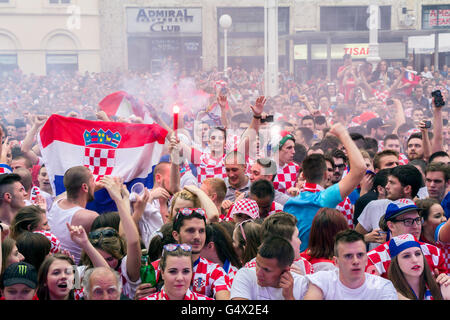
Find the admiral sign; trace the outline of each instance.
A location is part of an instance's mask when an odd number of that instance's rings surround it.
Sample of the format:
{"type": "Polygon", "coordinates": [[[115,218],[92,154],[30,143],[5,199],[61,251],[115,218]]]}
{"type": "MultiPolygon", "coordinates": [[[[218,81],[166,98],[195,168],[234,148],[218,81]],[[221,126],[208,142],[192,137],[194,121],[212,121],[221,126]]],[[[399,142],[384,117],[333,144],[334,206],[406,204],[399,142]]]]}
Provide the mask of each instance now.
{"type": "Polygon", "coordinates": [[[422,29],[446,29],[450,27],[450,5],[441,5],[437,6],[422,6],[422,29]]]}
{"type": "Polygon", "coordinates": [[[161,34],[196,33],[200,34],[202,31],[202,21],[201,8],[146,8],[130,7],[126,9],[127,19],[127,28],[128,33],[148,33],[161,34]]]}

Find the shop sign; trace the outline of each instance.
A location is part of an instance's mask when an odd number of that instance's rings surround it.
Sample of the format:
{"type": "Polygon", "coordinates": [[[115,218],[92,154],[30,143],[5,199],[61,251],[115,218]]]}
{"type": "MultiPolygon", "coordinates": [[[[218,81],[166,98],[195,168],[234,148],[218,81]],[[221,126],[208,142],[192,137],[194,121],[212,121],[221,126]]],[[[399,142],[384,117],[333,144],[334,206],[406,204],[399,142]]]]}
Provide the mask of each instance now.
{"type": "Polygon", "coordinates": [[[202,29],[202,15],[201,8],[147,8],[129,7],[126,9],[127,19],[127,29],[128,33],[174,34],[185,33],[201,33],[202,29]]]}
{"type": "Polygon", "coordinates": [[[450,5],[445,5],[443,6],[424,6],[422,13],[422,25],[423,29],[433,29],[450,28],[450,5]]]}

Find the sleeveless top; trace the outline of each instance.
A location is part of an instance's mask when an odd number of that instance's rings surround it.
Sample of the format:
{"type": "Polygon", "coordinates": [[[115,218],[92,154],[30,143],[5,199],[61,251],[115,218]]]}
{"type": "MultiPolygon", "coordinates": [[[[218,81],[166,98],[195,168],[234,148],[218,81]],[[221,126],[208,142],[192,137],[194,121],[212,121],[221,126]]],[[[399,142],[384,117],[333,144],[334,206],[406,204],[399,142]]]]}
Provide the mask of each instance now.
{"type": "Polygon", "coordinates": [[[66,225],[66,223],[72,224],[72,219],[75,213],[84,208],[78,206],[68,209],[63,209],[59,206],[59,202],[64,199],[60,199],[59,201],[53,204],[51,209],[47,214],[48,223],[51,229],[51,231],[60,241],[61,245],[61,249],[69,250],[75,259],[75,263],[78,264],[81,256],[81,248],[71,240],[70,233],[66,225]]]}

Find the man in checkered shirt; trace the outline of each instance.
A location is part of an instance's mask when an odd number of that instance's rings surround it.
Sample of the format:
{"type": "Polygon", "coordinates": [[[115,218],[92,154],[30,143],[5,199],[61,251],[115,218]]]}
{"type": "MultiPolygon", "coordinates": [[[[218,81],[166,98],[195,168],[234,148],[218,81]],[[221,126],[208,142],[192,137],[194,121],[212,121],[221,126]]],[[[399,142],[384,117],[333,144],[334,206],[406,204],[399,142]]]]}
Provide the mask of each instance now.
{"type": "Polygon", "coordinates": [[[293,135],[285,131],[281,131],[281,140],[272,149],[276,151],[273,157],[277,163],[277,174],[273,182],[274,188],[280,192],[286,193],[291,187],[295,187],[297,180],[300,167],[293,161],[295,153],[295,139],[293,135]]]}
{"type": "Polygon", "coordinates": [[[318,209],[322,207],[334,208],[341,202],[358,186],[366,171],[366,165],[362,155],[355,143],[346,129],[342,124],[338,123],[331,127],[329,132],[338,137],[346,150],[349,158],[350,168],[350,172],[339,182],[326,189],[321,186],[325,183],[327,172],[327,168],[323,155],[313,154],[307,157],[303,162],[303,172],[306,182],[304,186],[305,190],[295,197],[288,200],[284,207],[284,211],[293,214],[298,220],[297,226],[299,230],[299,237],[302,242],[301,251],[303,251],[307,248],[312,221],[318,209]]]}
{"type": "MultiPolygon", "coordinates": [[[[402,198],[389,204],[385,214],[382,218],[380,223],[384,230],[388,232],[391,237],[395,237],[405,234],[411,234],[419,240],[421,233],[423,219],[419,215],[418,208],[411,199],[402,198]]],[[[387,276],[391,260],[389,249],[389,241],[368,252],[368,263],[366,268],[366,272],[387,278],[387,276]]],[[[431,269],[435,275],[448,272],[444,257],[441,250],[437,247],[433,245],[419,241],[423,253],[431,269]]]]}

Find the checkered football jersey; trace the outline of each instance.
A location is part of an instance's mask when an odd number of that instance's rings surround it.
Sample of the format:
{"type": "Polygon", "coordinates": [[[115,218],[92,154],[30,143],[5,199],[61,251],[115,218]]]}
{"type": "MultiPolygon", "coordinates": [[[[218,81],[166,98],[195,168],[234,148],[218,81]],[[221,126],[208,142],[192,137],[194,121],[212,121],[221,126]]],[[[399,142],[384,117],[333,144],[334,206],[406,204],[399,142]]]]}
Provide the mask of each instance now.
{"type": "Polygon", "coordinates": [[[349,228],[354,229],[353,218],[354,208],[349,197],[346,197],[343,201],[336,206],[336,209],[342,213],[348,222],[349,228]]]}
{"type": "Polygon", "coordinates": [[[273,182],[274,189],[280,192],[286,193],[289,188],[295,187],[300,167],[295,162],[291,162],[286,164],[282,167],[278,167],[276,176],[273,182]]]}
{"type": "MultiPolygon", "coordinates": [[[[141,300],[170,300],[168,296],[163,287],[160,291],[140,299],[141,300]]],[[[215,300],[211,298],[204,295],[193,292],[188,288],[188,289],[183,300],[215,300]]]]}
{"type": "MultiPolygon", "coordinates": [[[[223,269],[219,265],[201,257],[195,262],[194,261],[193,275],[190,288],[192,292],[208,296],[209,297],[214,297],[217,292],[224,290],[231,291],[231,285],[229,277],[223,269]]],[[[160,278],[159,260],[157,260],[152,263],[156,271],[156,279],[160,278]]]]}
{"type": "MultiPolygon", "coordinates": [[[[312,265],[308,260],[303,257],[301,257],[296,260],[292,263],[296,266],[299,267],[303,275],[313,274],[314,273],[314,269],[312,265]]],[[[244,268],[256,268],[256,258],[254,258],[248,262],[244,265],[244,268]]]]}
{"type": "Polygon", "coordinates": [[[221,159],[216,159],[212,158],[210,153],[203,153],[193,148],[191,156],[191,162],[198,167],[197,173],[198,183],[201,184],[205,179],[210,178],[216,178],[225,179],[227,176],[225,167],[224,163],[225,155],[225,152],[221,159]]]}
{"type": "Polygon", "coordinates": [[[436,247],[438,247],[441,251],[444,258],[444,262],[447,269],[447,274],[450,275],[450,244],[448,244],[440,242],[436,242],[436,247]]]}
{"type": "Polygon", "coordinates": [[[51,248],[50,251],[52,254],[57,253],[58,253],[61,251],[61,247],[60,240],[52,233],[48,231],[42,230],[35,230],[37,231],[33,231],[33,233],[38,233],[43,235],[49,240],[51,244],[51,248]]]}
{"type": "Polygon", "coordinates": [[[404,153],[400,153],[399,156],[399,165],[405,165],[409,163],[409,159],[407,157],[404,153]]]}
{"type": "MultiPolygon", "coordinates": [[[[382,277],[387,278],[388,270],[391,262],[391,258],[389,250],[389,241],[368,252],[368,263],[366,267],[366,272],[370,268],[374,266],[378,272],[382,277]]],[[[429,265],[431,270],[438,269],[440,273],[448,273],[447,267],[445,264],[444,257],[441,250],[437,247],[433,245],[419,241],[423,253],[429,265]]]]}

